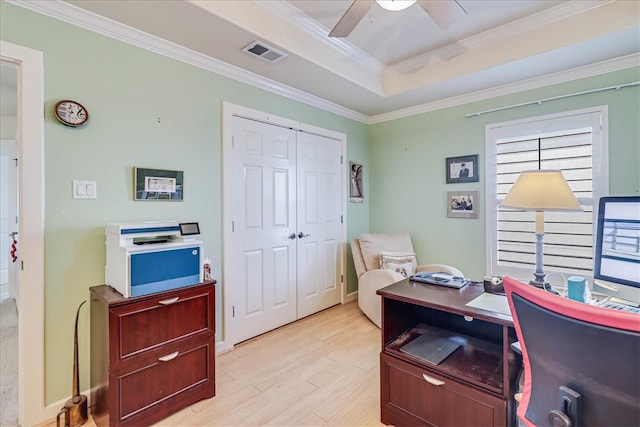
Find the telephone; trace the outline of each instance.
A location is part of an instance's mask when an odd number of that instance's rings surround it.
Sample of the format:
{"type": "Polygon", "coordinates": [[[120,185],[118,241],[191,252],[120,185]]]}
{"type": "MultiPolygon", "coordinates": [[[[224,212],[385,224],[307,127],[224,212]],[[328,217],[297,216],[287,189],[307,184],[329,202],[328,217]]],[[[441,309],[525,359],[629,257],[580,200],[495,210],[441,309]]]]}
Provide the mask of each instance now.
{"type": "Polygon", "coordinates": [[[502,276],[484,276],[484,291],[488,293],[497,294],[505,294],[502,280],[502,276]]]}

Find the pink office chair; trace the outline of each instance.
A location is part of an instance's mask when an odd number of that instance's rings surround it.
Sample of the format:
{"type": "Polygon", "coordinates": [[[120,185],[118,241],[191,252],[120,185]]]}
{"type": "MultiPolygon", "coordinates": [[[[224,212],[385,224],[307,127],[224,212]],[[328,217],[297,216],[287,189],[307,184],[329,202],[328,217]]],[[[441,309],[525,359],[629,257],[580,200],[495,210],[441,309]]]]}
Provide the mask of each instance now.
{"type": "Polygon", "coordinates": [[[504,280],[504,286],[511,310],[517,335],[521,345],[524,367],[524,388],[517,415],[528,426],[566,426],[595,427],[610,426],[623,427],[640,425],[640,315],[602,308],[564,298],[507,277],[504,280]]]}

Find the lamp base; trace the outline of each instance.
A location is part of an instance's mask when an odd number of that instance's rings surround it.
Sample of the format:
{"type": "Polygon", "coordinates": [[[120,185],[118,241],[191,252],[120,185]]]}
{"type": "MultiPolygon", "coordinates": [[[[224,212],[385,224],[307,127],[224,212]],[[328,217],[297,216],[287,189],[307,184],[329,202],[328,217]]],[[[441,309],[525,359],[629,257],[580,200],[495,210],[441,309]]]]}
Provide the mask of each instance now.
{"type": "Polygon", "coordinates": [[[541,278],[536,275],[536,279],[529,282],[530,285],[540,288],[546,291],[556,295],[560,295],[560,293],[553,288],[549,283],[544,280],[544,274],[541,278]]]}

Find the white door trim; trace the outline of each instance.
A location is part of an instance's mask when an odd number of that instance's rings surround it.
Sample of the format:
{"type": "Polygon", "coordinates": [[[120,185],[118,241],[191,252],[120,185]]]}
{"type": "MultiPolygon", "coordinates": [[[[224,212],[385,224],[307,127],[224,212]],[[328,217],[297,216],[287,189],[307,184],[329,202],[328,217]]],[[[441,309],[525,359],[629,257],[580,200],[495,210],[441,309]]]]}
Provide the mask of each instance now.
{"type": "MultiPolygon", "coordinates": [[[[234,342],[233,314],[232,313],[235,295],[233,289],[226,285],[231,282],[234,273],[225,267],[229,265],[226,248],[231,245],[232,233],[232,205],[233,201],[229,190],[232,184],[230,182],[231,172],[223,166],[231,164],[232,128],[232,118],[236,116],[312,133],[341,141],[343,165],[346,158],[346,134],[321,128],[238,105],[222,101],[222,155],[223,175],[222,183],[223,187],[222,202],[222,280],[223,302],[223,327],[222,334],[223,340],[217,344],[216,349],[221,351],[233,348],[234,342]]],[[[343,304],[348,301],[346,276],[346,217],[343,217],[342,226],[343,245],[342,250],[343,279],[341,292],[343,304]]],[[[342,186],[343,216],[346,216],[346,197],[345,182],[342,186]]]]}
{"type": "Polygon", "coordinates": [[[19,403],[18,414],[20,424],[24,426],[33,425],[44,421],[45,413],[45,399],[44,384],[45,380],[44,325],[45,306],[44,301],[44,118],[44,85],[43,52],[0,40],[0,59],[17,65],[18,97],[17,130],[19,169],[19,261],[22,267],[18,269],[18,281],[21,297],[18,301],[19,319],[18,323],[19,333],[18,341],[19,363],[18,373],[19,383],[19,403]]]}

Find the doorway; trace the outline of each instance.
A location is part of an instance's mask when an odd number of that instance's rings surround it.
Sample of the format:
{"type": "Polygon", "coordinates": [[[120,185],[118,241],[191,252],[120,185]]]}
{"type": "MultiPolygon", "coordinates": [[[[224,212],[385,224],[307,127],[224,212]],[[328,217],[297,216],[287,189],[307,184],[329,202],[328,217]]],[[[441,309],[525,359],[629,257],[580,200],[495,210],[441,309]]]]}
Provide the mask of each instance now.
{"type": "Polygon", "coordinates": [[[39,51],[0,40],[0,61],[3,65],[15,67],[16,73],[16,112],[17,184],[19,249],[17,253],[16,282],[19,286],[17,305],[18,322],[18,425],[33,425],[41,422],[45,419],[44,390],[44,246],[44,157],[43,132],[44,120],[42,112],[44,101],[43,53],[39,51]]]}
{"type": "Polygon", "coordinates": [[[344,301],[346,289],[344,270],[346,264],[344,212],[345,206],[344,165],[345,135],[226,103],[223,109],[223,222],[224,348],[231,348],[235,344],[344,301]]]}
{"type": "Polygon", "coordinates": [[[17,211],[17,144],[16,139],[17,117],[17,67],[13,64],[0,61],[0,116],[2,124],[0,128],[0,342],[0,358],[2,362],[0,369],[0,387],[2,398],[0,402],[0,426],[18,426],[18,320],[17,311],[18,291],[16,270],[18,218],[17,211]]]}
{"type": "Polygon", "coordinates": [[[0,61],[0,115],[2,126],[0,126],[0,300],[11,298],[17,301],[18,297],[18,292],[16,270],[16,260],[18,223],[17,180],[17,71],[15,64],[0,61]]]}

